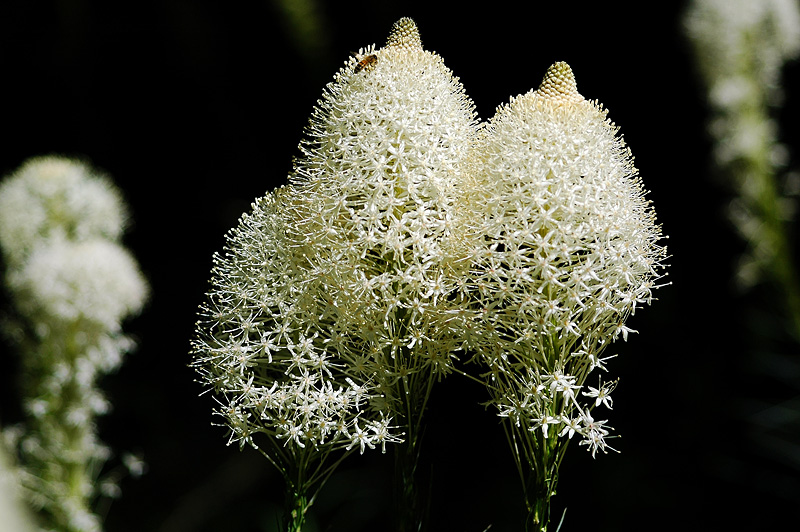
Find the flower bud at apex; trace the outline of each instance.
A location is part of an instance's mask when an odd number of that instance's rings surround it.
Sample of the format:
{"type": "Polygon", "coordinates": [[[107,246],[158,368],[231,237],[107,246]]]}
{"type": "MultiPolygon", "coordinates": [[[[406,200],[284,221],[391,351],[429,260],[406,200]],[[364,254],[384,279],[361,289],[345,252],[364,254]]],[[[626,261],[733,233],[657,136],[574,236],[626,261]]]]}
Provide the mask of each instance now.
{"type": "Polygon", "coordinates": [[[394,24],[387,40],[386,47],[393,47],[404,48],[407,50],[422,50],[422,45],[418,29],[415,22],[411,18],[403,17],[394,24]]]}
{"type": "Polygon", "coordinates": [[[566,62],[557,62],[549,67],[539,87],[535,93],[543,98],[547,98],[559,103],[571,103],[583,101],[585,98],[578,93],[576,81],[571,68],[566,62]]]}

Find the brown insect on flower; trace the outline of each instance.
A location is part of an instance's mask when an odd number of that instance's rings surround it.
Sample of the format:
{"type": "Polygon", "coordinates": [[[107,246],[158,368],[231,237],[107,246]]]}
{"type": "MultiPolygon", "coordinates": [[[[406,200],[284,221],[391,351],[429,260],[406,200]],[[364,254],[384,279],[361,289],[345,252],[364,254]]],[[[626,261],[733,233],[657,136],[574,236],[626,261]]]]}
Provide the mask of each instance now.
{"type": "Polygon", "coordinates": [[[357,64],[354,69],[355,75],[366,68],[372,68],[376,64],[378,60],[377,55],[373,54],[370,54],[361,59],[357,64]]]}

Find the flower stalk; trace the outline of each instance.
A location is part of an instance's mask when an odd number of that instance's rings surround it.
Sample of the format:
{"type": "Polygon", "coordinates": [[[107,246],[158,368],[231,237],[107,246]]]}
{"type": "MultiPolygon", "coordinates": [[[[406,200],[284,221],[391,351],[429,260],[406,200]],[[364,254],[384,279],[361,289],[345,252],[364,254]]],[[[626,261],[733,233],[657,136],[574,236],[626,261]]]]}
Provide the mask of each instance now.
{"type": "Polygon", "coordinates": [[[288,484],[286,488],[287,499],[286,506],[284,513],[284,529],[288,532],[301,532],[306,519],[306,515],[311,503],[308,498],[305,486],[288,484]]]}
{"type": "Polygon", "coordinates": [[[424,433],[423,416],[435,382],[433,375],[418,372],[402,378],[398,381],[403,385],[399,395],[402,399],[403,425],[406,430],[405,440],[397,444],[394,449],[395,467],[395,511],[396,531],[401,532],[422,531],[427,529],[427,525],[431,494],[427,480],[420,475],[419,468],[424,433]]]}

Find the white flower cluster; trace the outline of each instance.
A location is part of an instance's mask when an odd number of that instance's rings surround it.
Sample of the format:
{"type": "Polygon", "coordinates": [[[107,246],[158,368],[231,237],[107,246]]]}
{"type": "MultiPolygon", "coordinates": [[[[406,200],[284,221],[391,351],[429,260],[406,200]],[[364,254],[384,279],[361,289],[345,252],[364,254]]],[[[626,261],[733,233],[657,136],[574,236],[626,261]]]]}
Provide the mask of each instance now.
{"type": "MultiPolygon", "coordinates": [[[[462,292],[465,306],[474,311],[471,343],[489,369],[487,383],[502,414],[533,429],[557,425],[562,434],[580,433],[593,451],[604,448],[603,431],[579,402],[577,393],[594,367],[603,368],[602,350],[620,335],[627,340],[626,318],[639,306],[650,302],[665,250],[656,243],[661,235],[628,151],[600,104],[586,100],[578,93],[571,68],[563,62],[551,65],[540,87],[501,106],[483,131],[471,161],[472,167],[455,212],[454,226],[460,229],[471,268],[462,292]]],[[[601,390],[610,391],[610,385],[601,383],[601,390]]]]}
{"type": "Polygon", "coordinates": [[[260,432],[300,447],[313,446],[373,447],[393,438],[389,433],[388,418],[372,419],[359,423],[359,416],[376,397],[362,384],[356,384],[330,351],[330,335],[336,333],[336,324],[315,299],[317,294],[309,292],[305,277],[286,235],[286,222],[276,207],[285,190],[280,189],[256,201],[252,212],[242,218],[238,227],[229,233],[225,255],[215,255],[213,286],[202,313],[211,321],[198,323],[199,336],[194,342],[197,355],[195,362],[204,382],[226,397],[218,412],[232,429],[231,440],[259,447],[252,437],[260,432]]]}
{"type": "Polygon", "coordinates": [[[384,48],[363,50],[339,71],[314,113],[289,186],[266,195],[227,237],[226,252],[215,257],[212,285],[193,346],[196,366],[204,382],[226,397],[218,411],[232,428],[232,439],[258,446],[251,436],[261,432],[297,446],[371,448],[400,440],[402,434],[392,429],[391,418],[415,413],[435,377],[449,372],[455,341],[437,304],[448,290],[441,242],[448,234],[459,162],[464,159],[476,128],[473,109],[461,86],[436,54],[423,50],[414,22],[404,19],[397,23],[384,48]]]}
{"type": "Polygon", "coordinates": [[[47,512],[51,525],[63,530],[100,531],[100,522],[89,505],[97,495],[96,476],[110,452],[95,436],[94,418],[109,411],[110,405],[96,385],[98,377],[117,368],[134,343],[121,333],[121,320],[141,310],[149,289],[132,255],[118,243],[126,222],[126,210],[119,193],[107,178],[92,174],[84,164],[60,157],[39,157],[28,161],[0,184],[0,245],[6,265],[5,279],[19,317],[12,334],[21,345],[25,406],[29,418],[23,427],[12,427],[5,435],[19,444],[22,465],[21,480],[33,502],[47,512]]]}
{"type": "Polygon", "coordinates": [[[414,22],[404,18],[396,24],[385,47],[363,49],[333,78],[315,111],[289,184],[258,200],[228,236],[225,252],[216,255],[211,287],[192,343],[194,362],[203,382],[221,396],[219,411],[232,431],[231,440],[258,446],[252,437],[259,432],[280,443],[270,457],[287,449],[367,448],[414,436],[434,382],[455,370],[456,354],[468,350],[485,369],[485,381],[501,416],[530,433],[569,438],[578,433],[593,454],[606,448],[607,427],[589,414],[596,405],[611,406],[612,381],[583,388],[590,371],[603,367],[602,351],[618,337],[628,338],[627,317],[650,300],[667,251],[657,243],[662,234],[627,149],[600,104],[585,100],[577,91],[571,69],[563,62],[552,66],[538,90],[511,100],[487,125],[477,125],[473,105],[439,56],[423,49],[414,22]]]}
{"type": "Polygon", "coordinates": [[[384,49],[362,51],[361,57],[375,57],[371,68],[356,73],[351,60],[329,87],[309,131],[309,139],[303,146],[306,157],[298,162],[292,178],[293,244],[308,262],[326,307],[335,311],[338,332],[352,340],[336,345],[339,359],[370,379],[391,409],[400,410],[410,387],[427,384],[452,370],[452,355],[459,345],[449,315],[442,311],[444,299],[453,288],[453,278],[446,273],[449,259],[442,246],[449,236],[458,180],[477,129],[473,105],[464,93],[464,89],[435,53],[423,50],[416,27],[408,18],[396,24],[384,49]],[[416,382],[397,387],[397,380],[416,382]]]}
{"type": "MultiPolygon", "coordinates": [[[[526,375],[513,374],[512,378],[494,379],[489,385],[494,397],[494,403],[498,408],[498,415],[502,418],[506,418],[517,430],[535,432],[540,430],[544,440],[566,437],[571,440],[576,433],[582,437],[580,445],[586,445],[593,458],[598,450],[612,449],[605,440],[609,433],[606,420],[596,421],[590,413],[593,408],[602,404],[610,409],[613,403],[610,397],[610,393],[616,385],[616,381],[601,384],[599,388],[588,386],[588,390],[578,394],[582,386],[577,384],[577,377],[560,372],[548,374],[536,369],[529,368],[526,375]],[[594,400],[588,404],[580,402],[580,394],[594,400]]],[[[537,449],[546,446],[536,441],[534,434],[532,448],[537,449]]]]}

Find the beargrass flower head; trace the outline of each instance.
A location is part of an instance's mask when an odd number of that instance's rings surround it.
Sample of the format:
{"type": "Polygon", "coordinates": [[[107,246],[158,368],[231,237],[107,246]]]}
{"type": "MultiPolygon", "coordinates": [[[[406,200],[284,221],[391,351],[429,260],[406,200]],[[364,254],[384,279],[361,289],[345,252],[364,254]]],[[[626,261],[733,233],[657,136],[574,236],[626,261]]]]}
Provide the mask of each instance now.
{"type": "Polygon", "coordinates": [[[315,108],[287,185],[261,197],[227,236],[224,251],[215,255],[211,284],[192,345],[193,365],[219,402],[217,411],[231,431],[230,441],[257,447],[283,472],[289,495],[289,530],[298,530],[309,503],[304,495],[315,481],[323,481],[337,464],[321,466],[332,450],[360,451],[397,442],[396,473],[403,509],[399,529],[420,529],[425,517],[414,486],[423,416],[433,384],[456,369],[454,362],[462,349],[475,353],[500,416],[505,419],[523,478],[523,465],[537,477],[526,485],[528,506],[536,524],[545,524],[564,444],[575,436],[593,453],[606,450],[609,427],[590,413],[595,408],[611,408],[615,380],[583,386],[591,370],[605,368],[602,354],[608,344],[632,331],[624,323],[638,307],[650,302],[667,251],[658,243],[662,234],[629,153],[602,106],[579,95],[571,69],[564,62],[551,66],[539,89],[513,99],[484,127],[478,127],[472,102],[439,56],[423,48],[416,25],[408,18],[396,22],[384,48],[364,47],[333,77],[315,108]]]}
{"type": "Polygon", "coordinates": [[[283,472],[292,501],[290,528],[298,526],[307,505],[304,494],[315,481],[323,481],[335,465],[319,467],[333,450],[362,452],[402,441],[415,450],[420,419],[433,383],[450,371],[458,337],[443,305],[454,284],[445,274],[446,256],[442,243],[450,234],[456,183],[477,130],[473,106],[459,82],[436,54],[423,49],[416,25],[409,18],[396,22],[385,46],[363,48],[336,73],[313,113],[287,186],[266,194],[227,236],[224,252],[215,256],[211,284],[192,345],[194,366],[220,402],[217,411],[230,429],[230,440],[258,448],[283,472]]]}
{"type": "Polygon", "coordinates": [[[415,24],[406,18],[396,24],[385,48],[368,47],[349,60],[330,83],[314,113],[288,186],[265,196],[227,237],[226,252],[215,257],[212,285],[193,346],[201,379],[223,395],[219,412],[225,417],[235,440],[251,442],[259,431],[293,446],[375,447],[400,436],[389,432],[391,384],[421,370],[446,372],[449,346],[430,341],[441,334],[435,306],[448,289],[442,273],[443,254],[440,243],[449,230],[455,178],[475,130],[473,110],[460,85],[436,54],[423,50],[415,24]]]}
{"type": "Polygon", "coordinates": [[[478,300],[485,303],[487,323],[496,323],[497,334],[540,353],[547,351],[544,339],[549,336],[574,340],[590,334],[594,340],[627,336],[624,319],[642,304],[650,302],[655,281],[661,277],[660,264],[666,251],[657,243],[662,235],[627,147],[599,103],[585,100],[577,91],[574,75],[566,63],[556,63],[549,69],[539,89],[512,99],[510,103],[500,107],[484,132],[479,149],[475,150],[474,171],[459,221],[473,234],[484,235],[482,246],[472,249],[476,266],[473,287],[478,300]]]}
{"type": "Polygon", "coordinates": [[[661,231],[628,149],[601,104],[586,99],[579,93],[571,68],[561,61],[550,66],[539,87],[502,105],[483,130],[470,159],[470,166],[455,210],[453,246],[469,265],[469,275],[460,286],[457,300],[462,303],[468,341],[485,370],[484,378],[497,411],[506,424],[509,442],[522,479],[528,513],[527,530],[545,530],[549,519],[549,502],[557,483],[559,466],[568,442],[576,435],[592,454],[609,449],[606,439],[611,428],[590,413],[595,407],[610,408],[615,381],[598,380],[598,386],[584,389],[586,378],[596,368],[605,369],[603,352],[611,342],[630,333],[625,321],[638,307],[650,303],[655,283],[661,278],[666,249],[660,245],[661,231]]]}
{"type": "MultiPolygon", "coordinates": [[[[252,209],[226,237],[227,242],[223,254],[215,254],[212,284],[193,345],[195,356],[194,364],[200,373],[202,381],[216,392],[219,402],[217,411],[231,430],[230,441],[260,447],[259,434],[267,436],[267,441],[294,449],[350,446],[359,416],[373,397],[364,385],[351,379],[321,339],[334,324],[307,288],[310,278],[292,249],[286,235],[286,220],[280,209],[284,189],[278,189],[257,200],[252,209]]],[[[374,423],[368,445],[373,448],[382,427],[374,423]]],[[[362,437],[357,443],[368,441],[362,437]]]]}

